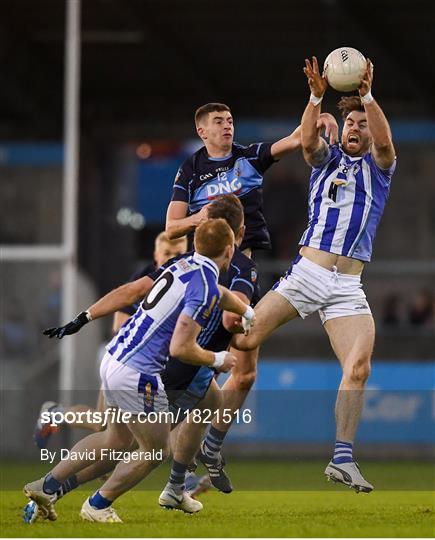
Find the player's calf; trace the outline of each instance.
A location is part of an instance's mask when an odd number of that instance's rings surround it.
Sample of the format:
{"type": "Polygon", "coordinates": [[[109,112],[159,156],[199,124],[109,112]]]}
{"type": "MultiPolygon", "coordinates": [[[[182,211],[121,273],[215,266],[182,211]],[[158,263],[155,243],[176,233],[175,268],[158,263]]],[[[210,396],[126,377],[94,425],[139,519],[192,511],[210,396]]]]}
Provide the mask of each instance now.
{"type": "Polygon", "coordinates": [[[235,390],[247,392],[251,389],[256,379],[256,370],[254,370],[244,373],[235,373],[231,375],[234,379],[234,384],[235,390]]]}

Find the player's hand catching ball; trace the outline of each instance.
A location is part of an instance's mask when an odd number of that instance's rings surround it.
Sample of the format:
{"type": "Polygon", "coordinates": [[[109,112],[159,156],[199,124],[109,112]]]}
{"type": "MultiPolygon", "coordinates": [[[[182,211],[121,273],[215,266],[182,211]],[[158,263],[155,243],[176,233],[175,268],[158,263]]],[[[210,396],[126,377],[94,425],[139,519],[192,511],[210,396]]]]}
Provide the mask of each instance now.
{"type": "Polygon", "coordinates": [[[370,59],[367,58],[366,63],[366,70],[361,81],[361,83],[359,87],[359,93],[361,97],[365,96],[367,94],[371,91],[371,88],[373,80],[373,67],[374,67],[370,59]]]}
{"type": "Polygon", "coordinates": [[[63,326],[50,328],[43,331],[43,334],[51,338],[56,337],[61,340],[65,335],[69,335],[74,334],[80,330],[83,326],[92,320],[89,312],[87,311],[82,312],[72,321],[63,326]]]}
{"type": "Polygon", "coordinates": [[[328,86],[327,78],[321,75],[320,75],[318,63],[317,59],[314,55],[312,58],[312,64],[307,58],[305,61],[306,67],[302,68],[308,80],[308,84],[312,94],[318,98],[322,98],[328,86]]]}

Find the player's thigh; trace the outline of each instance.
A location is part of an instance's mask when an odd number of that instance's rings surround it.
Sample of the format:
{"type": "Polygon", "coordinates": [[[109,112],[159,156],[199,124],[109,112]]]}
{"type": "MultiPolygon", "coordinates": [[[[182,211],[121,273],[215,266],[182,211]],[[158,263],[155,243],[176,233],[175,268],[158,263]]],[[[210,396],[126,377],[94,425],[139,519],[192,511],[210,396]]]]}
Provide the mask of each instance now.
{"type": "Polygon", "coordinates": [[[371,355],[373,350],[375,335],[375,327],[372,315],[354,315],[334,318],[326,321],[324,327],[328,335],[332,347],[344,370],[347,363],[361,362],[365,361],[370,362],[371,355]]]}
{"type": "Polygon", "coordinates": [[[169,417],[164,414],[160,414],[156,416],[156,421],[148,420],[144,421],[135,415],[132,418],[127,424],[128,428],[134,437],[141,449],[149,449],[153,448],[162,449],[166,453],[169,441],[169,437],[171,424],[169,417]]]}
{"type": "Polygon", "coordinates": [[[282,325],[298,316],[297,310],[280,294],[270,290],[260,301],[255,307],[255,323],[249,335],[245,337],[237,336],[236,341],[237,348],[241,345],[243,350],[256,348],[268,338],[272,333],[276,329],[282,325]]]}
{"type": "Polygon", "coordinates": [[[131,446],[133,441],[133,437],[131,432],[127,424],[123,422],[115,422],[109,421],[106,429],[104,435],[106,439],[106,443],[109,448],[118,449],[126,449],[131,446]]]}

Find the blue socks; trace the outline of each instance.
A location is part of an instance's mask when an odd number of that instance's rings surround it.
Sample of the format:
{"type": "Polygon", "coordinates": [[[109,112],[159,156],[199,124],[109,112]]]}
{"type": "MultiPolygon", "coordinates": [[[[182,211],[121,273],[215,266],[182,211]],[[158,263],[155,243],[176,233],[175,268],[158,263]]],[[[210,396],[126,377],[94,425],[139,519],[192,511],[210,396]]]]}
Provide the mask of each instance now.
{"type": "Polygon", "coordinates": [[[78,487],[78,483],[76,475],[74,474],[62,483],[60,493],[58,493],[58,498],[60,498],[69,492],[78,487]]]}
{"type": "Polygon", "coordinates": [[[353,444],[349,442],[345,442],[337,440],[335,444],[334,455],[332,461],[333,464],[337,464],[348,463],[353,461],[353,444]]]}
{"type": "Polygon", "coordinates": [[[53,495],[54,494],[59,490],[61,489],[62,485],[62,483],[55,479],[51,473],[48,473],[44,480],[43,485],[43,492],[49,495],[53,495]]]}
{"type": "Polygon", "coordinates": [[[212,459],[217,459],[223,444],[225,436],[227,435],[227,432],[220,431],[213,426],[211,426],[207,435],[204,441],[203,448],[204,454],[208,457],[212,459]]]}
{"type": "Polygon", "coordinates": [[[49,495],[57,494],[58,498],[60,498],[69,492],[78,487],[78,483],[76,475],[73,475],[63,482],[60,482],[53,477],[52,473],[48,473],[44,480],[43,487],[43,492],[49,495]]]}
{"type": "Polygon", "coordinates": [[[89,498],[89,501],[90,505],[96,509],[104,509],[110,507],[112,503],[113,502],[103,497],[100,493],[98,489],[95,494],[89,498]]]}

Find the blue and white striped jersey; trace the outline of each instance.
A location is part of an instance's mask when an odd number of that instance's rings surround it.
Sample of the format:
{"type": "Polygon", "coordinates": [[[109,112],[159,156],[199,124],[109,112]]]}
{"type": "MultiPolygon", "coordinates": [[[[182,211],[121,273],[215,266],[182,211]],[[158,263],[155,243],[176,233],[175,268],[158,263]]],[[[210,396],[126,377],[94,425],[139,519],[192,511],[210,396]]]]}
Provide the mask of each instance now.
{"type": "Polygon", "coordinates": [[[339,145],[333,145],[324,163],[312,169],[309,188],[308,209],[309,219],[308,226],[298,244],[368,262],[371,258],[374,237],[389,194],[390,182],[396,166],[396,160],[388,170],[381,169],[375,162],[370,152],[361,157],[349,157],[339,145]]]}
{"type": "Polygon", "coordinates": [[[168,358],[170,342],[180,313],[187,315],[203,327],[206,326],[213,309],[218,302],[220,295],[217,285],[219,270],[217,266],[212,260],[197,253],[193,253],[173,262],[170,266],[153,285],[136,312],[120,329],[117,334],[106,347],[111,356],[115,359],[138,371],[153,375],[160,373],[164,367],[168,358]]]}

